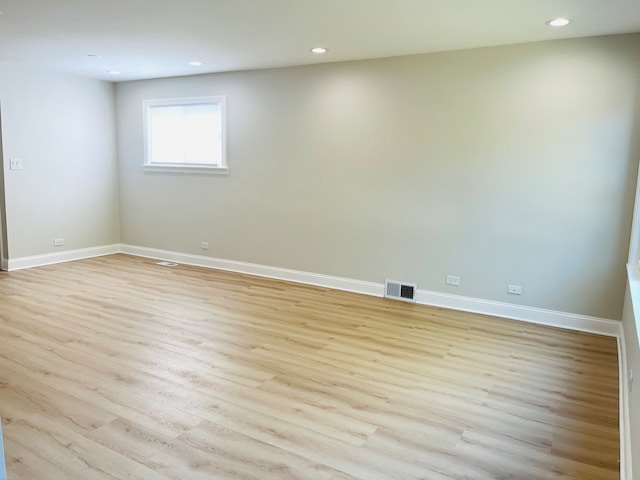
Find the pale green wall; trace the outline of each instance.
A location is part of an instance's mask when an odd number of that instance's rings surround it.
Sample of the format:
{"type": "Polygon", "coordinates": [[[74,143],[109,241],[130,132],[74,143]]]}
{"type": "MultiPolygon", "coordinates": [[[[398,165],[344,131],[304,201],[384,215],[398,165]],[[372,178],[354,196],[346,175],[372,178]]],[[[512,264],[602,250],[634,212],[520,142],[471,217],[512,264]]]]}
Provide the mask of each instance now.
{"type": "Polygon", "coordinates": [[[379,282],[386,277],[418,282],[418,288],[614,319],[621,317],[625,283],[625,268],[639,150],[635,98],[639,77],[639,34],[536,43],[367,61],[121,83],[116,88],[123,243],[379,282]],[[143,174],[142,101],[148,98],[226,94],[227,98],[229,177],[218,177],[143,174]],[[506,295],[507,283],[523,285],[522,297],[506,295]],[[461,287],[444,285],[446,273],[462,276],[461,287]],[[201,239],[211,242],[208,253],[198,249],[201,239]]]}
{"type": "Polygon", "coordinates": [[[2,111],[2,132],[9,259],[119,243],[119,208],[116,151],[114,87],[111,83],[10,65],[0,64],[0,100],[2,111]],[[22,158],[24,165],[23,171],[12,171],[8,168],[10,157],[22,158]],[[54,247],[53,239],[65,237],[65,247],[54,247]]]}

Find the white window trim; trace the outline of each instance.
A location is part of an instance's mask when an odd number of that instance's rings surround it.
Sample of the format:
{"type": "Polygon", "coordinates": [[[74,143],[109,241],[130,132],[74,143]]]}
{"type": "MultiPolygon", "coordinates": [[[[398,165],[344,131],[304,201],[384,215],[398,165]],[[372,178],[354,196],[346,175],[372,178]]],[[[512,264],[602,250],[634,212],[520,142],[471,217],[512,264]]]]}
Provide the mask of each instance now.
{"type": "Polygon", "coordinates": [[[228,167],[207,166],[180,164],[165,164],[161,165],[155,164],[143,164],[142,167],[143,171],[153,173],[164,173],[187,174],[223,175],[228,175],[229,171],[228,167]]]}
{"type": "Polygon", "coordinates": [[[628,259],[627,268],[627,278],[629,286],[636,325],[636,331],[639,343],[640,341],[640,315],[637,314],[636,310],[640,310],[640,216],[640,171],[639,169],[636,185],[636,189],[634,207],[632,219],[632,225],[628,259]]]}
{"type": "Polygon", "coordinates": [[[142,168],[144,172],[157,173],[192,174],[219,175],[228,175],[229,171],[226,160],[226,96],[222,95],[215,96],[184,97],[143,100],[143,130],[144,152],[144,161],[142,168]],[[149,119],[150,107],[168,105],[188,105],[208,103],[220,103],[222,121],[221,126],[221,165],[207,165],[178,163],[174,164],[166,163],[151,163],[149,157],[149,119]]]}
{"type": "Polygon", "coordinates": [[[640,171],[639,169],[636,185],[636,189],[632,225],[628,261],[629,264],[633,264],[637,267],[640,266],[640,171]]]}

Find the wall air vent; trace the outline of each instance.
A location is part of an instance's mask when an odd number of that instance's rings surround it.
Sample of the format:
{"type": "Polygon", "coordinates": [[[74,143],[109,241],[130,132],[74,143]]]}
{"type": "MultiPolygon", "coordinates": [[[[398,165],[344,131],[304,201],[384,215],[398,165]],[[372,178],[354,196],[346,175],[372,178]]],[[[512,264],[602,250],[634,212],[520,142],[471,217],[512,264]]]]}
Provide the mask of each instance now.
{"type": "Polygon", "coordinates": [[[388,298],[410,302],[415,302],[415,296],[417,288],[417,284],[404,282],[400,282],[392,280],[386,279],[385,282],[385,297],[388,298]]]}

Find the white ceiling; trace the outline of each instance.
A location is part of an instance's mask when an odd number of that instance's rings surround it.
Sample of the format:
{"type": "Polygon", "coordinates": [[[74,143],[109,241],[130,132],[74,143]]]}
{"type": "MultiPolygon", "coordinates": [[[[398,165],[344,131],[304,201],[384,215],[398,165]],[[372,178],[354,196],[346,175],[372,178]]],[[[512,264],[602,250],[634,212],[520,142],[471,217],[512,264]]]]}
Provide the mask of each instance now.
{"type": "Polygon", "coordinates": [[[640,0],[0,0],[0,63],[16,62],[113,81],[308,64],[401,55],[563,38],[635,32],[640,32],[640,0]],[[570,17],[573,21],[567,28],[553,28],[545,25],[545,21],[558,16],[570,17]],[[319,45],[329,47],[330,53],[320,56],[311,54],[309,48],[319,45]],[[206,64],[201,67],[191,67],[186,62],[198,59],[206,64]],[[118,77],[105,73],[110,69],[122,71],[118,77]]]}

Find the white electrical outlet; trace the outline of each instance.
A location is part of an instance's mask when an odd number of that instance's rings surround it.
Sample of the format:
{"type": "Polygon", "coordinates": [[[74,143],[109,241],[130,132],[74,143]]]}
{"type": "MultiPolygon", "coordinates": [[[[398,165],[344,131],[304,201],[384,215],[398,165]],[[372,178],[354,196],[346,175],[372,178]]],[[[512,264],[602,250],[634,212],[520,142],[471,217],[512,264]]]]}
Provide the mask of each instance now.
{"type": "Polygon", "coordinates": [[[461,278],[458,276],[451,275],[447,275],[446,278],[446,283],[450,285],[459,286],[461,282],[461,278]]]}
{"type": "Polygon", "coordinates": [[[201,243],[201,249],[206,250],[210,249],[209,248],[209,242],[203,241],[201,243]]]}
{"type": "Polygon", "coordinates": [[[54,239],[54,246],[63,246],[65,241],[64,242],[64,238],[56,238],[58,239],[54,239]]]}
{"type": "Polygon", "coordinates": [[[517,295],[521,295],[522,293],[522,287],[517,285],[508,285],[507,292],[507,293],[517,295]]]}

